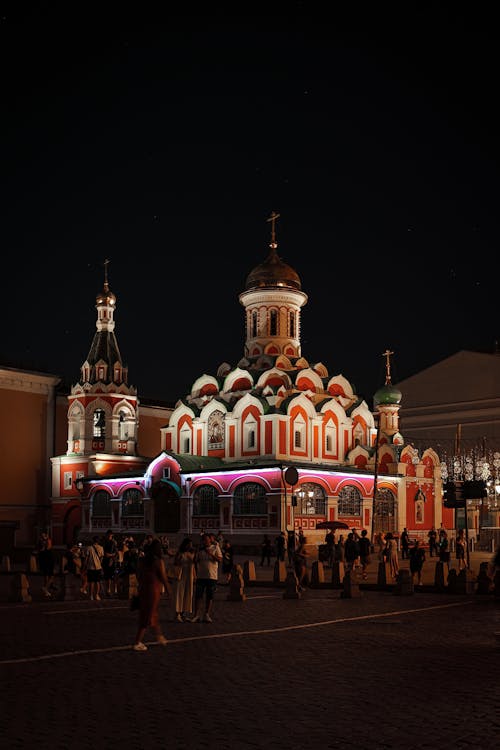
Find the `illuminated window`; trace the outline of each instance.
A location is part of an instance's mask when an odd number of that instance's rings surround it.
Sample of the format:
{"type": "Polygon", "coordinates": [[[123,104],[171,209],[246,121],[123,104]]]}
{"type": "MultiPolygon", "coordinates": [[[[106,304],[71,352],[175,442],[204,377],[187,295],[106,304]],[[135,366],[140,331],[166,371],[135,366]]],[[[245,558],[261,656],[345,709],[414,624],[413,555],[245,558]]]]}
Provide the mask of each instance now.
{"type": "Polygon", "coordinates": [[[347,485],[340,490],[338,498],[338,516],[357,516],[361,515],[361,507],[362,499],[359,490],[353,486],[347,485]]]}
{"type": "Polygon", "coordinates": [[[99,490],[93,495],[92,502],[92,515],[100,517],[111,517],[111,501],[110,496],[108,492],[104,490],[99,490]]]}
{"type": "Polygon", "coordinates": [[[312,482],[308,482],[300,485],[296,494],[297,500],[297,514],[302,515],[326,515],[327,501],[326,495],[322,486],[312,482]]]}
{"type": "Polygon", "coordinates": [[[64,489],[71,489],[72,485],[72,472],[64,472],[64,489]]]}
{"type": "Polygon", "coordinates": [[[124,491],[122,498],[122,516],[144,516],[144,499],[141,492],[135,488],[131,488],[124,491]]]}
{"type": "Polygon", "coordinates": [[[233,514],[238,515],[267,515],[267,510],[266,489],[258,483],[242,483],[235,488],[233,498],[233,514]]]}
{"type": "Polygon", "coordinates": [[[193,491],[193,515],[202,515],[219,516],[219,505],[218,492],[217,488],[212,485],[200,485],[193,491]]]}
{"type": "Polygon", "coordinates": [[[93,436],[96,438],[101,438],[105,437],[106,429],[106,420],[105,413],[103,409],[95,409],[93,416],[93,436]]]}
{"type": "Polygon", "coordinates": [[[119,416],[119,441],[127,441],[129,436],[128,431],[128,425],[126,417],[126,413],[124,411],[120,411],[119,416]]]}

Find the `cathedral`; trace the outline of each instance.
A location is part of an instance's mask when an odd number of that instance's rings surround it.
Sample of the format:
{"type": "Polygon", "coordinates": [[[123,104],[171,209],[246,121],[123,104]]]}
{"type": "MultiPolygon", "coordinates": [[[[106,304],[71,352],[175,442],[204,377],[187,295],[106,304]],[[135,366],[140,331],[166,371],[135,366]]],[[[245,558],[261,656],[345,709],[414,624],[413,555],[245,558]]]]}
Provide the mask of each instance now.
{"type": "Polygon", "coordinates": [[[67,452],[52,458],[52,524],[54,539],[59,544],[112,529],[115,534],[197,535],[203,530],[220,531],[234,543],[260,543],[262,537],[302,527],[310,543],[323,542],[324,532],[316,527],[323,521],[345,522],[346,528],[368,529],[369,533],[408,530],[412,536],[424,539],[431,525],[453,527],[453,511],[443,507],[439,456],[431,449],[420,451],[405,442],[399,428],[399,412],[402,393],[391,382],[391,351],[385,351],[386,381],[374,395],[374,413],[342,374],[331,373],[324,362],[310,362],[301,349],[301,310],[309,300],[296,270],[287,265],[277,253],[276,214],[270,215],[271,240],[267,257],[250,271],[238,299],[243,309],[244,347],[238,363],[222,362],[215,373],[200,375],[159,426],[161,451],[155,456],[138,456],[139,400],[136,388],[128,384],[128,371],[122,360],[115,332],[116,297],[110,288],[106,263],[103,290],[96,296],[96,330],[78,380],[67,397],[67,452]]]}

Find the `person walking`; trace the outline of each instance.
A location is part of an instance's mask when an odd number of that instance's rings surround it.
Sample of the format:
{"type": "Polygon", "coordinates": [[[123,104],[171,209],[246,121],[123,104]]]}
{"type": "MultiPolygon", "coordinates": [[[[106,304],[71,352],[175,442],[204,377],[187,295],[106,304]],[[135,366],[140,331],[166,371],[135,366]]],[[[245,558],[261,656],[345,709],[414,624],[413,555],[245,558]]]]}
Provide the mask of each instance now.
{"type": "Polygon", "coordinates": [[[196,571],[197,575],[195,587],[195,613],[190,622],[202,622],[211,623],[214,597],[216,592],[218,577],[218,567],[222,560],[222,553],[218,544],[212,541],[210,535],[204,534],[201,539],[201,544],[196,556],[196,571]],[[205,604],[203,614],[203,604],[205,604]]]}
{"type": "Polygon", "coordinates": [[[301,542],[299,542],[295,550],[294,557],[294,564],[295,572],[298,582],[298,587],[299,591],[303,591],[308,583],[307,558],[308,553],[306,549],[306,538],[304,535],[301,542]]]}
{"type": "Polygon", "coordinates": [[[162,632],[160,624],[159,613],[160,600],[163,590],[169,598],[172,593],[171,585],[167,577],[164,562],[162,556],[162,546],[159,539],[154,538],[144,549],[144,555],[139,559],[137,576],[138,576],[139,609],[138,614],[138,626],[133,647],[135,651],[147,651],[147,647],[143,641],[146,632],[148,628],[152,629],[159,644],[166,645],[167,641],[162,632]]]}
{"type": "Polygon", "coordinates": [[[458,565],[459,571],[466,567],[465,557],[466,547],[466,541],[463,529],[460,529],[458,535],[456,539],[456,548],[455,552],[458,565]]]}
{"type": "Polygon", "coordinates": [[[287,536],[287,549],[288,563],[290,566],[294,565],[294,560],[296,544],[297,543],[295,531],[293,530],[289,530],[287,536]]]}
{"type": "Polygon", "coordinates": [[[422,586],[422,580],[421,580],[423,564],[425,560],[425,552],[424,548],[420,546],[419,540],[417,539],[409,551],[409,566],[413,582],[416,574],[417,578],[417,584],[422,586]]]}
{"type": "Polygon", "coordinates": [[[175,617],[176,621],[183,622],[192,616],[194,585],[196,579],[195,560],[195,552],[191,538],[186,537],[181,543],[177,552],[174,558],[174,565],[180,566],[180,577],[174,581],[174,595],[175,617]]]}
{"type": "Polygon", "coordinates": [[[44,578],[42,589],[43,594],[48,598],[52,598],[52,591],[55,587],[54,582],[54,555],[52,547],[52,540],[47,532],[41,532],[36,548],[39,571],[43,574],[44,578]]]}
{"type": "Polygon", "coordinates": [[[359,547],[357,542],[355,541],[353,532],[349,532],[347,539],[345,543],[344,552],[345,561],[346,565],[346,571],[354,572],[354,569],[356,561],[359,557],[359,547]]]}
{"type": "Polygon", "coordinates": [[[367,568],[370,562],[370,556],[371,546],[367,530],[363,529],[361,532],[361,536],[358,543],[360,561],[362,569],[362,578],[365,579],[367,578],[367,568]]]}

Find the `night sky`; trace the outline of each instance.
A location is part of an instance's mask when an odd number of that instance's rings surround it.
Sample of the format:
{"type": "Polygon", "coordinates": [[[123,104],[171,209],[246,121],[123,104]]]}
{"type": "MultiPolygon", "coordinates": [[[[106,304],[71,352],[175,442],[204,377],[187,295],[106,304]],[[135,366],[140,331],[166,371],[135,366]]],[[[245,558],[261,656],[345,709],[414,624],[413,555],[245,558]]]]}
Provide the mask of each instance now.
{"type": "Polygon", "coordinates": [[[384,349],[392,348],[394,383],[460,350],[492,351],[500,334],[498,322],[498,43],[493,18],[476,19],[439,10],[384,21],[354,35],[291,2],[286,22],[256,17],[230,21],[222,14],[206,18],[143,19],[132,12],[111,20],[19,10],[0,18],[0,62],[2,67],[1,168],[2,312],[0,364],[54,373],[75,384],[95,331],[95,296],[102,287],[104,259],[109,258],[109,286],[117,296],[116,333],[121,353],[140,398],[175,403],[203,372],[214,374],[224,360],[235,366],[244,353],[244,316],[238,298],[249,272],[267,257],[271,226],[265,221],[273,209],[282,215],[277,224],[278,255],[297,270],[310,301],[302,310],[302,354],[311,363],[322,361],[332,375],[342,373],[368,401],[384,380],[384,349]]]}

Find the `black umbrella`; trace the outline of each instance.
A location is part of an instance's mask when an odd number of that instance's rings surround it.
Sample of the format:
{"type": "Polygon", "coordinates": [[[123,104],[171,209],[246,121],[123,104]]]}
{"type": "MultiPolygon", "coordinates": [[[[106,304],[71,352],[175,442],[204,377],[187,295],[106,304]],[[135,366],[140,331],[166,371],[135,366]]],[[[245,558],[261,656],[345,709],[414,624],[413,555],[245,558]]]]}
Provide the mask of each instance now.
{"type": "Polygon", "coordinates": [[[342,529],[347,529],[350,527],[346,523],[338,521],[324,521],[316,524],[316,529],[329,529],[333,530],[342,529]]]}

